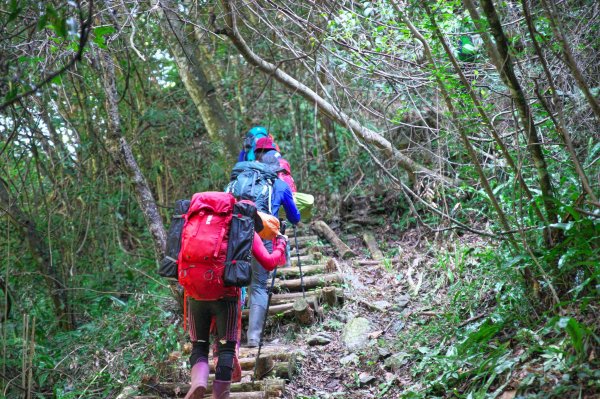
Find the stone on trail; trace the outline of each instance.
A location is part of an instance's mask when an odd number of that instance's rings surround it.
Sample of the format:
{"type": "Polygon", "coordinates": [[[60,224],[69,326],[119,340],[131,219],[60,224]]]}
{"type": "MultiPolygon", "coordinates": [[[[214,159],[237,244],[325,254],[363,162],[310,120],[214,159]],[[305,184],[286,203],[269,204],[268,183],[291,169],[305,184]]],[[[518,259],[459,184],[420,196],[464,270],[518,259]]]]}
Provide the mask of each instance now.
{"type": "Polygon", "coordinates": [[[351,364],[357,365],[359,362],[359,356],[354,353],[352,353],[340,359],[339,362],[344,366],[351,364]]]}
{"type": "Polygon", "coordinates": [[[377,352],[380,360],[381,359],[385,359],[391,356],[392,353],[391,352],[389,349],[380,347],[377,347],[377,352]]]}
{"type": "Polygon", "coordinates": [[[324,332],[320,332],[310,336],[307,340],[307,344],[311,346],[320,345],[326,345],[330,343],[333,339],[331,335],[324,332]]]}
{"type": "Polygon", "coordinates": [[[393,334],[398,334],[405,326],[405,322],[401,320],[398,320],[394,322],[391,327],[390,330],[393,334]]]}
{"type": "Polygon", "coordinates": [[[401,309],[407,306],[410,300],[410,296],[405,294],[404,295],[400,295],[397,299],[397,307],[401,309]]]}
{"type": "Polygon", "coordinates": [[[408,362],[410,355],[405,352],[398,352],[393,355],[385,360],[384,365],[386,368],[391,370],[395,372],[408,362]]]}
{"type": "Polygon", "coordinates": [[[347,349],[351,351],[354,351],[362,349],[366,346],[369,340],[369,336],[371,327],[369,320],[362,317],[357,317],[350,320],[345,326],[343,332],[342,339],[347,349]]]}
{"type": "Polygon", "coordinates": [[[376,380],[376,377],[372,376],[365,372],[363,372],[359,374],[359,380],[360,386],[364,386],[367,385],[376,380]]]}
{"type": "Polygon", "coordinates": [[[377,308],[384,314],[391,305],[391,303],[387,301],[383,300],[378,300],[380,301],[374,301],[372,305],[377,308]]]}

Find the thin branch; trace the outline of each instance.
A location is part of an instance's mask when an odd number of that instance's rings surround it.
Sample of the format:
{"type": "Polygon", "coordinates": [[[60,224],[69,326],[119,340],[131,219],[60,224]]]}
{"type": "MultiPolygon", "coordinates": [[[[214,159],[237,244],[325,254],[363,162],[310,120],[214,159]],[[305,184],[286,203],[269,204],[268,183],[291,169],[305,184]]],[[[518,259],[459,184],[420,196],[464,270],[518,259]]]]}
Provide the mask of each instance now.
{"type": "Polygon", "coordinates": [[[81,26],[79,44],[77,53],[73,57],[68,63],[58,70],[46,76],[42,81],[35,85],[29,90],[16,96],[0,105],[0,112],[4,111],[4,109],[26,97],[35,93],[53,79],[69,69],[79,61],[81,60],[83,52],[88,41],[89,33],[91,31],[92,19],[93,0],[90,0],[87,19],[85,21],[81,21],[81,26]]]}

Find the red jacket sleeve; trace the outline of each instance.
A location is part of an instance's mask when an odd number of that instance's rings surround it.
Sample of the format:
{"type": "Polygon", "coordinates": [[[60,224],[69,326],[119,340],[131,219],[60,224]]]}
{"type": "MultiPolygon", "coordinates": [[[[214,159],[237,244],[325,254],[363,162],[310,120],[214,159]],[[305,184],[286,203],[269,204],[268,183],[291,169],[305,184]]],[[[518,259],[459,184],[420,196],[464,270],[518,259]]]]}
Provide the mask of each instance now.
{"type": "Polygon", "coordinates": [[[285,252],[286,244],[284,240],[277,239],[274,244],[274,250],[270,255],[258,233],[255,233],[253,243],[252,252],[254,257],[263,268],[271,272],[277,266],[286,264],[285,252]]]}

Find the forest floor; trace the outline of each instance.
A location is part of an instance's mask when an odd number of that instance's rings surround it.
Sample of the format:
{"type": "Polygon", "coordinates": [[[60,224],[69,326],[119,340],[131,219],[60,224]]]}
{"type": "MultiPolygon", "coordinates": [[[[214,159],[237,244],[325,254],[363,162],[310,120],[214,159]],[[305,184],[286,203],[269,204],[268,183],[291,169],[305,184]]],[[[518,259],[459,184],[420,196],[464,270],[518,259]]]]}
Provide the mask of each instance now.
{"type": "MultiPolygon", "coordinates": [[[[309,328],[288,324],[273,329],[271,338],[297,347],[302,354],[301,371],[286,388],[286,397],[299,399],[352,398],[522,398],[600,398],[600,374],[594,354],[587,365],[574,369],[568,361],[569,352],[564,349],[565,338],[543,323],[533,329],[526,321],[531,310],[519,285],[505,279],[490,266],[496,246],[477,235],[447,232],[437,236],[420,228],[411,228],[394,237],[375,231],[378,242],[385,255],[379,262],[369,261],[367,251],[360,236],[342,236],[359,256],[349,261],[339,261],[345,276],[343,307],[325,308],[323,320],[309,328]],[[344,331],[349,321],[359,317],[369,320],[368,339],[360,349],[349,350],[344,341],[344,331]],[[331,341],[327,344],[311,346],[307,342],[316,333],[324,334],[331,341]],[[506,312],[513,313],[513,317],[500,316],[506,312]]],[[[336,256],[333,252],[324,255],[336,256]]]]}
{"type": "MultiPolygon", "coordinates": [[[[294,366],[286,369],[292,378],[285,385],[284,397],[291,399],[360,399],[377,398],[430,399],[435,398],[480,399],[600,399],[600,367],[594,335],[580,329],[598,322],[587,317],[585,310],[569,309],[559,314],[531,299],[532,295],[524,291],[516,262],[495,243],[473,234],[450,230],[434,233],[420,226],[396,231],[383,226],[370,228],[383,255],[375,261],[363,241],[365,226],[355,226],[349,233],[337,232],[358,256],[342,261],[326,241],[314,238],[299,246],[302,253],[322,253],[321,259],[334,258],[344,283],[336,283],[343,291],[343,302],[332,308],[322,302],[319,322],[308,327],[301,326],[282,313],[268,317],[265,351],[294,351],[294,366]],[[350,325],[362,327],[359,339],[350,339],[350,325]]],[[[148,349],[148,355],[161,360],[154,374],[142,367],[141,385],[150,387],[150,393],[157,397],[156,383],[168,382],[185,385],[189,380],[187,337],[181,332],[175,301],[169,301],[171,309],[164,309],[163,315],[147,326],[150,336],[161,337],[165,342],[148,349]]],[[[250,382],[250,368],[245,368],[242,384],[250,382]]],[[[180,397],[186,392],[183,388],[175,394],[164,394],[159,397],[180,397]]],[[[260,397],[249,393],[237,397],[260,397]]],[[[303,234],[315,234],[304,227],[303,234]]],[[[245,361],[255,359],[246,353],[245,361]]]]}

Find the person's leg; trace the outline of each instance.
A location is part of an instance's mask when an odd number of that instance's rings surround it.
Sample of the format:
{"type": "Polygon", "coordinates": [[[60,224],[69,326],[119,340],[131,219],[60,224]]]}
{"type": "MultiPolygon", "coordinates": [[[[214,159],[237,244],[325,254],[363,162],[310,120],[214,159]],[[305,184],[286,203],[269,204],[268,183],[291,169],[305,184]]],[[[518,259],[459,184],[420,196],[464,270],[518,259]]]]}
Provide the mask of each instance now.
{"type": "Polygon", "coordinates": [[[208,363],[209,341],[209,334],[211,319],[210,309],[207,305],[209,302],[196,301],[190,298],[189,307],[189,329],[190,337],[193,347],[190,358],[191,372],[191,385],[185,399],[199,399],[203,398],[208,384],[209,367],[208,363]]]}
{"type": "MultiPolygon", "coordinates": [[[[267,286],[269,278],[269,272],[264,269],[257,261],[253,259],[252,264],[252,279],[250,287],[249,300],[249,316],[247,338],[249,348],[258,346],[266,312],[268,297],[267,290],[267,286]]],[[[272,253],[272,242],[267,240],[263,240],[268,251],[272,253]]]]}
{"type": "Polygon", "coordinates": [[[240,295],[240,299],[238,302],[237,316],[236,335],[235,356],[234,357],[232,382],[237,382],[241,381],[242,375],[242,371],[241,366],[239,360],[239,351],[241,338],[242,314],[243,302],[244,298],[240,295]]]}
{"type": "Polygon", "coordinates": [[[213,398],[218,399],[225,399],[229,398],[229,394],[232,376],[234,359],[237,342],[238,306],[238,298],[228,298],[214,303],[213,311],[216,317],[217,330],[219,354],[219,358],[215,372],[215,379],[213,383],[213,398]]]}

